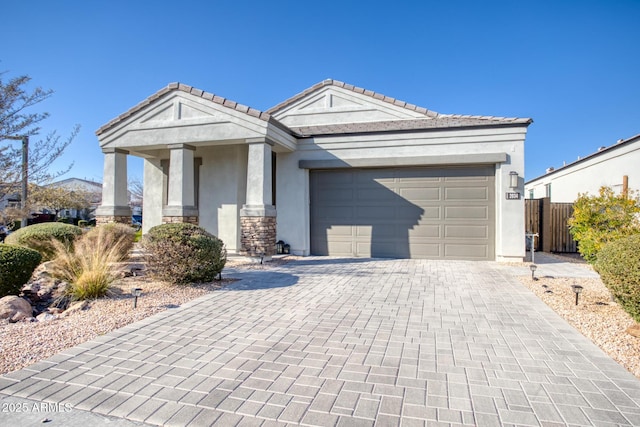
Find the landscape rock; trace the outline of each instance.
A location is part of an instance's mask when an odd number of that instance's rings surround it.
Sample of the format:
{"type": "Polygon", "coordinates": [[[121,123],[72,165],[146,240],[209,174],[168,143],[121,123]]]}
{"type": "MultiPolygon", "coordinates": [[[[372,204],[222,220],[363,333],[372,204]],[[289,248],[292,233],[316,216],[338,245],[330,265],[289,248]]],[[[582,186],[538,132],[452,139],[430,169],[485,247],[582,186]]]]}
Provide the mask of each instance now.
{"type": "Polygon", "coordinates": [[[50,261],[39,266],[34,273],[30,281],[22,289],[21,296],[28,300],[32,306],[36,315],[45,311],[50,307],[56,306],[62,309],[66,308],[68,302],[65,297],[69,283],[53,278],[49,272],[51,265],[50,261]]]}
{"type": "Polygon", "coordinates": [[[49,312],[43,312],[36,317],[37,321],[42,322],[54,320],[58,318],[56,315],[49,312]]]}
{"type": "Polygon", "coordinates": [[[67,316],[74,313],[84,310],[88,308],[89,304],[88,302],[83,300],[84,301],[78,301],[74,303],[73,303],[64,311],[64,315],[67,316]]]}
{"type": "Polygon", "coordinates": [[[0,299],[0,318],[7,319],[11,322],[16,322],[32,316],[33,312],[31,305],[27,300],[18,296],[6,296],[0,299]]]}

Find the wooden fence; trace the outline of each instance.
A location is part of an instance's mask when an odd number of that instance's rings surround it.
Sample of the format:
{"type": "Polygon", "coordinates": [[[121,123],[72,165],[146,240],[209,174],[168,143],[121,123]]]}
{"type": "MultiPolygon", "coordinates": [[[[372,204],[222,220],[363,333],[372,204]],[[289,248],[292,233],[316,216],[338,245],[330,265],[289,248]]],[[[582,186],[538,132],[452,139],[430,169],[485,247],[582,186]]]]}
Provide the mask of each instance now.
{"type": "Polygon", "coordinates": [[[537,233],[539,237],[536,238],[535,250],[547,252],[572,253],[577,252],[577,245],[569,232],[569,228],[567,222],[573,212],[573,205],[570,203],[551,203],[549,198],[544,198],[540,199],[525,199],[525,225],[527,233],[537,233]]]}

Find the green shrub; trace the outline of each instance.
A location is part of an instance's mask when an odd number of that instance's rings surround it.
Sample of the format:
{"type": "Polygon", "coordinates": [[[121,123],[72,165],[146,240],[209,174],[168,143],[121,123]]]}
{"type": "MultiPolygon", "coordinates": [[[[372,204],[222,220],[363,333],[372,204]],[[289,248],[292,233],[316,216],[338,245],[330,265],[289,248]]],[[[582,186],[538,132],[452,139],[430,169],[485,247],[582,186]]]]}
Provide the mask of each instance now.
{"type": "Polygon", "coordinates": [[[82,239],[92,239],[96,240],[104,232],[112,235],[114,241],[123,240],[119,245],[122,251],[119,261],[127,260],[135,242],[136,233],[135,229],[129,225],[120,223],[109,223],[107,224],[99,225],[85,233],[82,239]]]}
{"type": "Polygon", "coordinates": [[[631,235],[640,233],[640,220],[638,216],[640,212],[640,203],[634,194],[624,195],[618,195],[609,187],[601,187],[597,196],[591,196],[587,194],[580,194],[573,207],[574,211],[572,216],[569,220],[570,232],[578,244],[578,250],[586,261],[593,264],[596,260],[599,252],[606,243],[631,235]]]}
{"type": "Polygon", "coordinates": [[[17,295],[30,278],[36,267],[40,264],[42,257],[40,253],[34,250],[21,246],[6,244],[0,244],[0,298],[9,295],[17,295]]]}
{"type": "Polygon", "coordinates": [[[80,300],[98,298],[107,295],[112,284],[120,277],[121,269],[119,263],[127,253],[131,246],[131,236],[125,233],[113,232],[120,227],[99,226],[84,235],[77,240],[71,249],[60,242],[53,241],[56,251],[56,256],[53,261],[50,270],[52,276],[67,281],[70,285],[66,290],[72,300],[80,300]]]}
{"type": "Polygon", "coordinates": [[[202,228],[188,223],[174,223],[156,226],[150,229],[148,233],[143,236],[142,243],[145,250],[145,256],[148,271],[150,276],[163,281],[176,284],[185,284],[212,281],[222,270],[226,262],[226,251],[222,241],[202,228]]]}
{"type": "Polygon", "coordinates": [[[89,222],[86,220],[79,220],[78,222],[78,226],[82,228],[85,228],[89,226],[89,222]]]}
{"type": "Polygon", "coordinates": [[[636,321],[640,323],[640,233],[606,244],[599,253],[595,268],[600,275],[603,282],[610,291],[615,299],[628,314],[636,321]]]}
{"type": "Polygon", "coordinates": [[[82,229],[79,227],[63,223],[50,222],[31,225],[20,229],[7,236],[6,243],[23,246],[39,251],[43,258],[43,261],[47,261],[53,258],[55,251],[51,241],[56,240],[64,244],[65,246],[72,247],[76,238],[82,234],[82,229]]]}

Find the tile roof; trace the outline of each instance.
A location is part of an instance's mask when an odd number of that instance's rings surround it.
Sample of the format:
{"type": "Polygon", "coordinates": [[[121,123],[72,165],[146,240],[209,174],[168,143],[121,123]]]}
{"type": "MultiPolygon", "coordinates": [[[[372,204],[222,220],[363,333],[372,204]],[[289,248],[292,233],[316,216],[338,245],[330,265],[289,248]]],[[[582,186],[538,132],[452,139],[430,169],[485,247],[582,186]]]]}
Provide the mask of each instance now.
{"type": "Polygon", "coordinates": [[[426,109],[394,98],[389,97],[379,93],[355,86],[339,81],[331,79],[326,79],[282,102],[266,111],[268,114],[272,114],[283,109],[309,94],[314,92],[327,86],[334,86],[353,91],[353,92],[366,95],[385,102],[423,114],[428,117],[435,117],[439,114],[437,113],[426,109]]]}
{"type": "Polygon", "coordinates": [[[424,115],[424,119],[407,119],[373,122],[367,122],[297,127],[289,127],[295,134],[306,137],[310,136],[343,134],[369,132],[377,132],[445,128],[502,125],[527,125],[533,123],[531,118],[511,118],[491,116],[441,114],[388,96],[332,79],[326,79],[282,102],[266,111],[269,114],[273,114],[289,106],[308,95],[327,86],[335,86],[374,98],[424,115]]]}
{"type": "Polygon", "coordinates": [[[194,95],[225,107],[230,108],[276,125],[280,128],[297,136],[329,135],[368,132],[398,131],[409,130],[466,127],[500,125],[514,125],[529,124],[533,121],[528,118],[510,118],[490,116],[458,115],[442,114],[393,98],[362,88],[331,79],[326,79],[271,108],[264,112],[238,103],[211,93],[180,83],[171,83],[98,129],[95,135],[100,135],[117,124],[133,115],[158,99],[171,92],[180,91],[194,95]],[[353,123],[299,127],[287,127],[272,117],[272,114],[290,105],[309,94],[327,86],[335,86],[374,98],[424,115],[424,119],[408,119],[361,123],[353,123]]]}
{"type": "MultiPolygon", "coordinates": [[[[278,122],[266,113],[219,96],[209,92],[204,91],[181,83],[175,82],[168,85],[120,115],[101,127],[96,131],[96,135],[99,135],[118,123],[130,117],[154,101],[171,92],[180,91],[188,93],[202,98],[225,107],[233,109],[265,121],[278,122]]],[[[281,128],[285,126],[280,124],[281,128]]]]}
{"type": "Polygon", "coordinates": [[[290,129],[298,135],[304,137],[328,135],[393,131],[439,129],[469,127],[499,125],[503,126],[511,124],[515,125],[519,125],[523,124],[527,125],[531,123],[531,119],[474,116],[440,115],[434,118],[384,121],[376,122],[350,123],[333,125],[323,125],[300,127],[291,127],[290,129]]]}

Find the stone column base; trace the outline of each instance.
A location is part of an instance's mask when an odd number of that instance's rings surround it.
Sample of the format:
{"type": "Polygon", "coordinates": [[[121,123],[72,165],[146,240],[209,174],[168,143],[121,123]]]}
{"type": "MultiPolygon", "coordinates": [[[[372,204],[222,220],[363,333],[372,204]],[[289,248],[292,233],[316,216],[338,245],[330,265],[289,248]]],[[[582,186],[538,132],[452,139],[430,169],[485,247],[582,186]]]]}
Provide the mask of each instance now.
{"type": "Polygon", "coordinates": [[[162,222],[163,224],[172,223],[189,223],[194,225],[198,225],[199,223],[199,217],[197,216],[163,216],[162,218],[162,222]]]}
{"type": "Polygon", "coordinates": [[[96,215],[96,225],[102,225],[110,223],[120,223],[130,225],[132,224],[131,216],[108,215],[96,215]]]}
{"type": "Polygon", "coordinates": [[[276,216],[240,216],[241,230],[241,239],[239,252],[241,255],[254,256],[263,256],[268,258],[275,254],[276,232],[276,216]]]}

